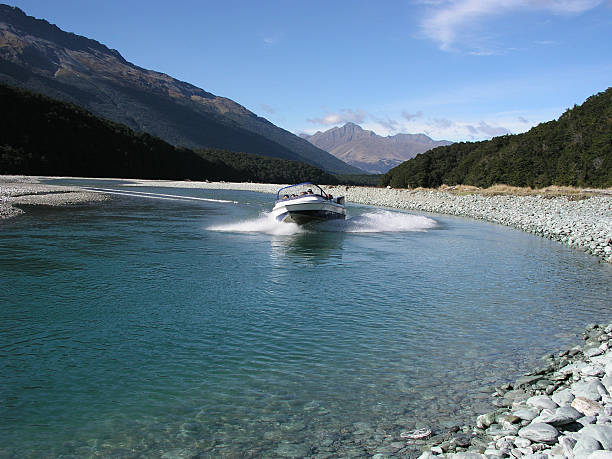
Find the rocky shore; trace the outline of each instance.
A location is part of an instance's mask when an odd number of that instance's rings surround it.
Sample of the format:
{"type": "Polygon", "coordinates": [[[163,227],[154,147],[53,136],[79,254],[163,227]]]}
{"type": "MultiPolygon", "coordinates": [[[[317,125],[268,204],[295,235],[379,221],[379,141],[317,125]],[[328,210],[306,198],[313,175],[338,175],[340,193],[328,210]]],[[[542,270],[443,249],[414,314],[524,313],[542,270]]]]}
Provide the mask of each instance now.
{"type": "MultiPolygon", "coordinates": [[[[518,379],[512,384],[506,384],[496,389],[493,395],[496,410],[478,416],[474,424],[455,428],[448,432],[417,441],[425,442],[424,451],[420,458],[425,459],[433,457],[460,458],[566,458],[612,458],[612,324],[606,325],[589,325],[584,334],[585,344],[545,357],[546,365],[528,373],[518,379]]],[[[417,435],[429,437],[430,431],[404,433],[406,437],[417,435]]]]}
{"type": "Polygon", "coordinates": [[[70,187],[39,184],[36,178],[28,177],[2,176],[0,179],[0,220],[16,216],[22,214],[24,210],[14,206],[23,205],[34,205],[61,206],[87,202],[102,201],[109,198],[103,194],[84,191],[77,187],[70,187]]]}

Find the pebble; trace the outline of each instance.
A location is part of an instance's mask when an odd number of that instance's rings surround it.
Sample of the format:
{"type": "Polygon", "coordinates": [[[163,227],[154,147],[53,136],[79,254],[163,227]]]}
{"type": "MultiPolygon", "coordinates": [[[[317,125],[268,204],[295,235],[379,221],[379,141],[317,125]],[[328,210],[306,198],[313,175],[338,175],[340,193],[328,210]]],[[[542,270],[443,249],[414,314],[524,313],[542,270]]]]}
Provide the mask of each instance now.
{"type": "Polygon", "coordinates": [[[559,432],[552,426],[548,424],[540,422],[536,422],[529,425],[519,430],[518,435],[523,438],[527,438],[533,442],[552,442],[559,436],[559,432]]]}

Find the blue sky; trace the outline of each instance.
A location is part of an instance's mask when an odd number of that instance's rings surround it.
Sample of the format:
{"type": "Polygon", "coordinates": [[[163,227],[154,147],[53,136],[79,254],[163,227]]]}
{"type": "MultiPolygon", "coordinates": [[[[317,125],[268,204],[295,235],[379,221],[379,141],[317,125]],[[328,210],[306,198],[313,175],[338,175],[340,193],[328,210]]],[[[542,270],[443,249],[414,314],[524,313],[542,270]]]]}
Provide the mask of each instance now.
{"type": "Polygon", "coordinates": [[[612,0],[532,0],[296,1],[214,1],[108,0],[101,2],[78,0],[4,0],[33,16],[48,20],[64,30],[91,37],[120,52],[128,61],[145,68],[160,71],[219,95],[228,97],[277,125],[295,133],[312,133],[352,121],[383,135],[423,132],[436,139],[476,140],[506,133],[520,133],[535,125],[558,117],[565,109],[583,102],[587,97],[612,85],[612,0]]]}

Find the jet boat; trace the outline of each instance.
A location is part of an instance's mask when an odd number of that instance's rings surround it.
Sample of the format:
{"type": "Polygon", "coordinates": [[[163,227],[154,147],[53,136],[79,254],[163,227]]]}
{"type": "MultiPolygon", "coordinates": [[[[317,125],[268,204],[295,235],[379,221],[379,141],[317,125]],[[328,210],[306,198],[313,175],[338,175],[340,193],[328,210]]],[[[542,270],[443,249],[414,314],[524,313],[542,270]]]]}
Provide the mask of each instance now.
{"type": "Polygon", "coordinates": [[[292,222],[298,224],[304,224],[335,219],[346,219],[345,197],[334,197],[326,192],[319,186],[310,182],[306,182],[298,184],[285,187],[278,190],[275,203],[272,212],[277,221],[284,222],[292,222]]]}

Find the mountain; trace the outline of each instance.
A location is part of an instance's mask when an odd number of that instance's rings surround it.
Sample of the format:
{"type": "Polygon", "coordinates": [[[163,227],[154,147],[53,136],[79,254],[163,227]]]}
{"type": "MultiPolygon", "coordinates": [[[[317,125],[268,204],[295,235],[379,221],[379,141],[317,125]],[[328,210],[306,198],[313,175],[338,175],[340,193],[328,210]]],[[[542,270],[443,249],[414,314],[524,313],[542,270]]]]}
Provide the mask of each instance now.
{"type": "Polygon", "coordinates": [[[551,185],[562,185],[599,188],[612,187],[612,87],[590,97],[581,105],[567,110],[558,120],[542,123],[523,134],[500,136],[484,142],[464,142],[434,149],[405,162],[388,172],[381,181],[381,185],[404,188],[413,187],[437,187],[443,184],[451,185],[462,184],[486,187],[496,184],[506,184],[516,186],[543,187],[551,185]]]}
{"type": "Polygon", "coordinates": [[[157,136],[172,144],[193,148],[209,147],[245,152],[305,162],[331,172],[353,174],[362,172],[289,132],[278,127],[228,98],[220,97],[161,73],[141,68],[125,60],[118,51],[110,49],[96,41],[64,31],[46,21],[28,16],[18,8],[0,4],[0,82],[21,87],[78,105],[102,117],[127,125],[132,129],[157,136]]]}
{"type": "Polygon", "coordinates": [[[77,106],[25,90],[0,83],[0,107],[11,116],[4,117],[0,127],[0,174],[57,175],[92,177],[103,177],[248,181],[279,183],[293,183],[313,180],[322,183],[336,183],[336,178],[306,163],[243,153],[238,153],[211,149],[194,151],[176,147],[146,133],[137,133],[125,126],[96,116],[77,106]]]}
{"type": "Polygon", "coordinates": [[[348,123],[341,127],[335,127],[324,132],[318,132],[311,136],[305,134],[301,135],[314,145],[332,154],[347,163],[371,173],[384,173],[406,160],[414,157],[419,154],[438,146],[452,144],[448,141],[436,141],[423,134],[399,134],[392,136],[382,137],[371,131],[365,130],[353,123],[348,123]]]}

